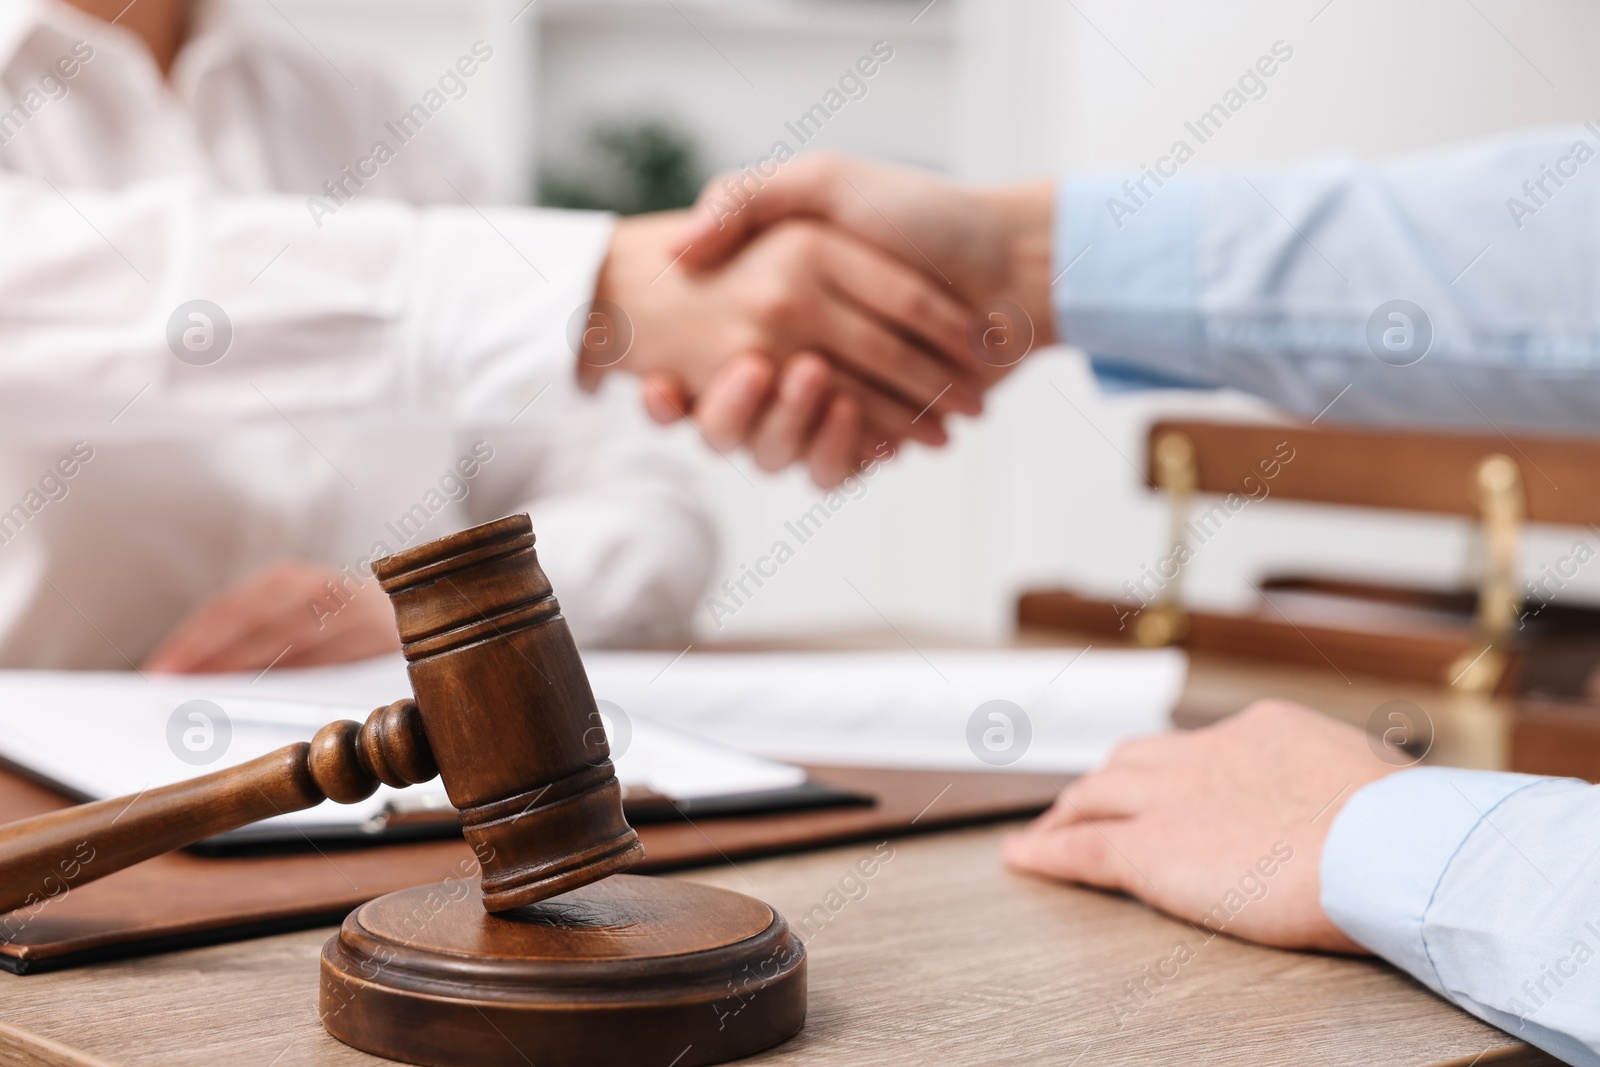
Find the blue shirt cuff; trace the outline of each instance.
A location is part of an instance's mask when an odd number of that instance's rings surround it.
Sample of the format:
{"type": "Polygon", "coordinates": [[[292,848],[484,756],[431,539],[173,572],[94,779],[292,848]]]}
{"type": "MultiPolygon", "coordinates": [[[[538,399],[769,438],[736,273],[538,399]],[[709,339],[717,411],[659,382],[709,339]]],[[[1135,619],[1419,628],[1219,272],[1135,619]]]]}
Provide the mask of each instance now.
{"type": "Polygon", "coordinates": [[[1088,353],[1107,384],[1122,387],[1209,387],[1195,376],[1202,332],[1199,298],[1198,257],[1201,204],[1199,183],[1183,177],[1162,179],[1148,171],[1134,176],[1072,175],[1058,183],[1053,240],[1053,303],[1059,336],[1088,353]]]}
{"type": "Polygon", "coordinates": [[[1407,972],[1443,996],[1450,997],[1427,950],[1423,925],[1440,883],[1463,843],[1494,808],[1522,789],[1549,779],[1528,775],[1421,766],[1385,777],[1358,790],[1336,816],[1325,844],[1320,866],[1322,907],[1332,922],[1353,940],[1407,972]]]}

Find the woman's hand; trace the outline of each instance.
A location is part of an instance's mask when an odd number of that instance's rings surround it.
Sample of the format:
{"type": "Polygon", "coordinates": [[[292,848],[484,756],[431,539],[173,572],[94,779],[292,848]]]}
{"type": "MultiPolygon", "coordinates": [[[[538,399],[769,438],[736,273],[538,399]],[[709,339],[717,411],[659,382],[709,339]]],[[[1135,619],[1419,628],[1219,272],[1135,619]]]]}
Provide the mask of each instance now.
{"type": "Polygon", "coordinates": [[[262,671],[272,666],[299,667],[348,662],[398,650],[400,643],[390,603],[375,580],[367,578],[358,583],[343,572],[301,560],[285,560],[268,566],[210,599],[191,612],[146,659],[144,669],[156,672],[191,673],[262,671]]]}

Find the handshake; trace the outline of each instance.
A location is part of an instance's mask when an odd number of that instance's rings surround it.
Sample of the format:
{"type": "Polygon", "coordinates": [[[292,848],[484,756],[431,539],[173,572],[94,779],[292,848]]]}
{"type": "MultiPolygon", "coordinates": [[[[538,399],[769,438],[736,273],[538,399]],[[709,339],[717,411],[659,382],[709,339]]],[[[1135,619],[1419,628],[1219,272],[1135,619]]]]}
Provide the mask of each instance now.
{"type": "Polygon", "coordinates": [[[638,216],[620,221],[597,283],[593,307],[574,330],[580,380],[592,386],[608,370],[627,370],[642,378],[645,409],[660,423],[692,418],[709,444],[722,451],[744,445],[766,471],[803,461],[817,485],[828,489],[907,439],[941,446],[948,414],[980,414],[983,393],[1036,345],[1055,341],[1050,299],[1052,186],[1046,182],[996,189],[968,189],[924,173],[821,153],[711,180],[691,212],[638,216]]]}

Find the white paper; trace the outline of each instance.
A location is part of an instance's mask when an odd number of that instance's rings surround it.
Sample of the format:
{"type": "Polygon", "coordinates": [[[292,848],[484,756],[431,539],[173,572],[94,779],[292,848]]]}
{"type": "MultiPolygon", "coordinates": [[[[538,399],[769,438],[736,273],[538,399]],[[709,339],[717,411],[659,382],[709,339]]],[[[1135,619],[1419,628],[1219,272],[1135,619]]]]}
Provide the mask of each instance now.
{"type": "MultiPolygon", "coordinates": [[[[793,653],[587,653],[584,660],[596,695],[638,715],[747,751],[789,761],[981,771],[1084,772],[1101,765],[1118,741],[1167,729],[1185,679],[1187,659],[1180,650],[1051,649],[793,653]],[[1025,746],[1016,741],[1022,724],[1012,722],[1011,745],[984,746],[985,732],[1005,725],[978,710],[996,699],[1020,708],[1031,736],[1025,746]],[[974,746],[971,725],[976,712],[980,728],[974,746]]],[[[1015,720],[1015,709],[998,709],[1015,720]]]]}
{"type": "MultiPolygon", "coordinates": [[[[278,672],[258,680],[245,676],[140,676],[122,672],[0,671],[0,757],[88,800],[138,794],[147,789],[234,766],[296,741],[308,740],[321,725],[340,719],[364,720],[372,709],[409,693],[403,664],[397,657],[347,667],[278,672]],[[181,716],[175,743],[169,733],[169,720],[187,701],[205,699],[223,711],[231,734],[225,748],[216,741],[220,724],[181,716]],[[177,753],[186,747],[220,755],[206,763],[188,763],[177,753]]],[[[805,771],[691,737],[642,718],[628,717],[626,744],[614,746],[618,779],[626,786],[646,786],[679,801],[787,789],[805,782],[805,771]]],[[[261,824],[281,829],[300,827],[313,836],[318,828],[358,825],[377,818],[394,799],[413,809],[448,804],[438,780],[401,791],[382,785],[373,797],[352,805],[326,804],[261,824]]],[[[606,723],[616,741],[618,725],[606,723]]]]}
{"type": "MultiPolygon", "coordinates": [[[[813,653],[586,652],[584,662],[597,698],[621,708],[631,734],[625,746],[611,722],[619,779],[683,800],[787,788],[802,783],[804,771],[750,753],[787,761],[981,771],[1083,772],[1098,766],[1121,739],[1166,729],[1183,683],[1187,659],[1177,650],[1033,650],[813,653]],[[996,721],[976,712],[995,700],[1008,701],[1009,736],[996,721]],[[986,748],[985,739],[1010,742],[986,748]]],[[[336,718],[364,720],[371,710],[410,693],[403,660],[397,655],[336,667],[272,670],[264,675],[146,676],[120,672],[0,671],[0,756],[90,799],[124,795],[235,765],[300,739],[336,718]],[[201,766],[185,763],[169,745],[168,724],[176,708],[192,698],[214,701],[229,717],[233,735],[223,756],[201,766]]],[[[379,815],[400,792],[382,786],[373,798],[356,805],[327,804],[290,816],[290,824],[306,829],[364,822],[379,815]]],[[[444,801],[438,782],[405,790],[408,807],[444,801]]]]}

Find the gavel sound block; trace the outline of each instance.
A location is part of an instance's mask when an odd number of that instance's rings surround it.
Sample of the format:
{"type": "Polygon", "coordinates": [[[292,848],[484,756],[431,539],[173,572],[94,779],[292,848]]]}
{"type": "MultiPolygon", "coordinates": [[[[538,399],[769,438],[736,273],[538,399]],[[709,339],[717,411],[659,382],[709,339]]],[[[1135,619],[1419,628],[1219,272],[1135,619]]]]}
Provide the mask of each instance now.
{"type": "Polygon", "coordinates": [[[400,787],[440,775],[481,867],[480,884],[446,882],[385,895],[354,910],[322,951],[321,1019],[331,1035],[364,1051],[417,1064],[588,1067],[714,1064],[753,1053],[789,1038],[805,1021],[805,951],[782,917],[760,901],[713,887],[620,874],[644,855],[624,816],[606,739],[578,652],[535,554],[530,521],[521,514],[380,559],[373,567],[394,608],[415,698],[377,709],[363,726],[347,721],[326,725],[311,739],[222,772],[119,799],[88,804],[0,827],[0,912],[48,895],[58,864],[92,845],[95,861],[78,869],[75,885],[258,819],[333,800],[349,804],[369,796],[381,782],[400,787]]]}

